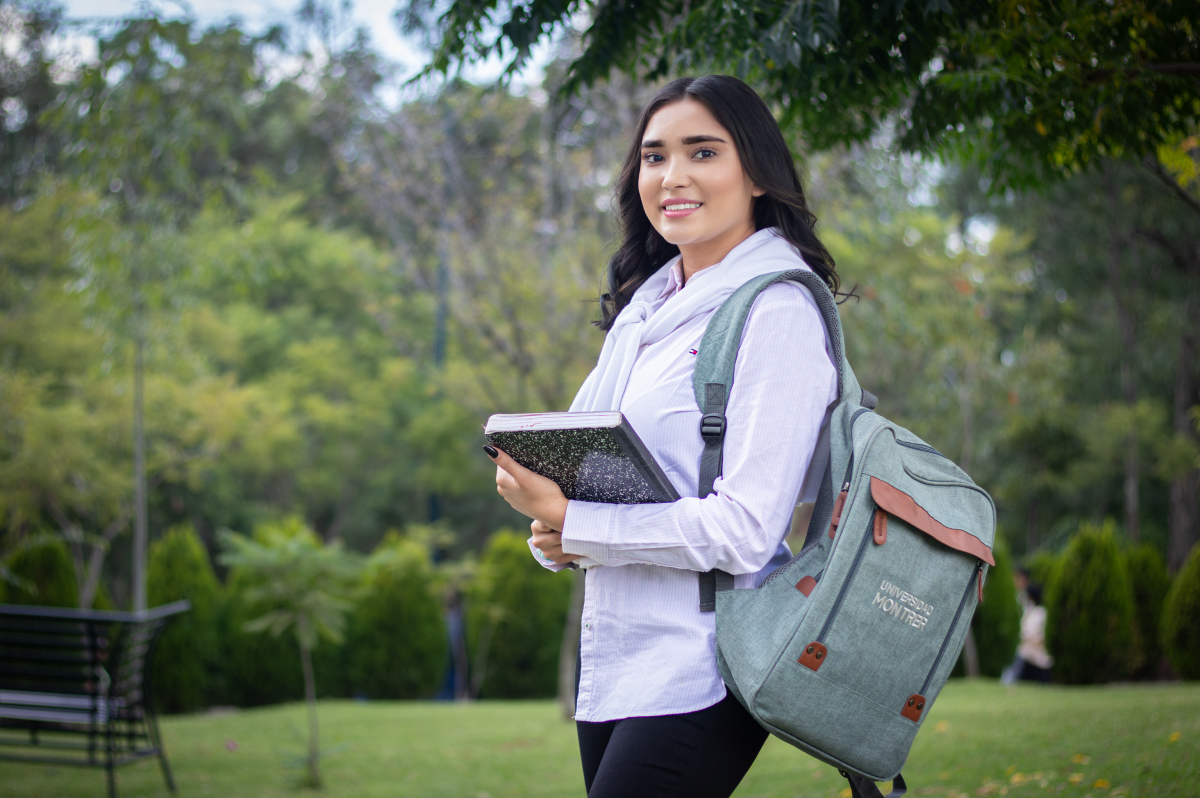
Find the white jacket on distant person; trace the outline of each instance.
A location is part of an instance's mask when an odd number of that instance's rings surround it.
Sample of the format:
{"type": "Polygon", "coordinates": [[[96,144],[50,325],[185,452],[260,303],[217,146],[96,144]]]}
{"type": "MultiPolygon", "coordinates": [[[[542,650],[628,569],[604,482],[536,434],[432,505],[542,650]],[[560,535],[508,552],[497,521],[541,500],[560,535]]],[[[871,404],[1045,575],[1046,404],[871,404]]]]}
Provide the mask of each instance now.
{"type": "Polygon", "coordinates": [[[1030,602],[1026,607],[1021,622],[1020,644],[1018,648],[1018,656],[1026,662],[1042,669],[1049,669],[1053,664],[1053,659],[1046,649],[1044,636],[1047,616],[1045,607],[1030,602]]]}

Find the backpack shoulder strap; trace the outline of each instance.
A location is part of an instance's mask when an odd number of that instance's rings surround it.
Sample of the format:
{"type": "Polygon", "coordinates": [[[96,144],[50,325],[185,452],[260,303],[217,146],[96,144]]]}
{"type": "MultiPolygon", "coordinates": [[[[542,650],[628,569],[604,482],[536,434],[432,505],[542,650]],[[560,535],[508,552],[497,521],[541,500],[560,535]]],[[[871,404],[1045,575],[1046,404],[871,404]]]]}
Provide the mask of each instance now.
{"type": "MultiPolygon", "coordinates": [[[[843,334],[835,300],[830,290],[816,274],[806,268],[763,275],[743,284],[715,312],[708,324],[698,351],[693,381],[697,404],[702,411],[701,430],[704,446],[701,459],[698,494],[701,499],[712,493],[715,480],[721,473],[723,445],[726,426],[725,411],[731,390],[737,355],[748,314],[759,294],[773,284],[788,281],[797,283],[808,289],[816,302],[829,337],[837,374],[839,403],[850,398],[860,404],[874,406],[874,398],[862,391],[845,357],[843,334]]],[[[701,613],[715,611],[716,592],[733,588],[733,576],[719,570],[699,573],[701,613]]],[[[831,466],[827,464],[809,530],[819,529],[826,525],[832,510],[834,496],[831,466]]]]}

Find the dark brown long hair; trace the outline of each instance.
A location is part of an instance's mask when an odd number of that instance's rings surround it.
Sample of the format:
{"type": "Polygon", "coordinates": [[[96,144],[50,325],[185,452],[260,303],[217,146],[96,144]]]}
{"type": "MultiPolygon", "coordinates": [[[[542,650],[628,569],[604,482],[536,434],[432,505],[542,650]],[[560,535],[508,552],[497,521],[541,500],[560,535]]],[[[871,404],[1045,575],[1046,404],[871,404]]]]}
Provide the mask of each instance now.
{"type": "Polygon", "coordinates": [[[607,289],[600,297],[602,319],[594,323],[607,331],[621,310],[627,305],[638,288],[664,263],[679,253],[678,247],[667,242],[652,225],[644,211],[638,187],[642,143],[649,120],[662,106],[688,98],[703,103],[718,121],[731,134],[744,170],[753,183],[766,193],[753,200],[753,214],[756,230],[774,227],[799,251],[805,262],[835,293],[840,285],[834,261],[814,231],[816,217],[808,210],[800,177],[777,122],[756,92],[738,78],[721,75],[677,79],[660,90],[643,110],[623,165],[616,191],[616,203],[623,234],[623,242],[608,264],[607,289]]]}

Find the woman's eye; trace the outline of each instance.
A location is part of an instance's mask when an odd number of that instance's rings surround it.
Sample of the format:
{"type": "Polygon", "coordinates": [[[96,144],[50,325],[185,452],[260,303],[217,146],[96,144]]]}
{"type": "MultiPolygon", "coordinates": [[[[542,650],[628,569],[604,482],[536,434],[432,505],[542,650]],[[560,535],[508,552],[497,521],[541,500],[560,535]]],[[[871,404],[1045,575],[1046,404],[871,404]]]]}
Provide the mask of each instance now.
{"type": "Polygon", "coordinates": [[[695,153],[695,158],[705,159],[713,157],[717,154],[714,150],[707,148],[702,148],[695,153]]]}
{"type": "Polygon", "coordinates": [[[652,164],[658,163],[663,160],[662,156],[656,153],[648,153],[642,156],[645,163],[652,164]]]}

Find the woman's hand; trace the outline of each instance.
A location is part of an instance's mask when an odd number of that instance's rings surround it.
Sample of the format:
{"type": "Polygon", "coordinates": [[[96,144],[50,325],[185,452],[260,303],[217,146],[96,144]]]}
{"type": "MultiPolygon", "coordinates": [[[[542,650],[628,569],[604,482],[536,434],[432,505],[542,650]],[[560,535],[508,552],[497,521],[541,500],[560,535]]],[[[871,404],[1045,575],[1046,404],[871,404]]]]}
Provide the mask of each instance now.
{"type": "Polygon", "coordinates": [[[562,549],[561,540],[562,536],[560,532],[535,519],[531,524],[532,538],[532,543],[541,553],[544,558],[560,565],[564,565],[581,558],[580,555],[566,554],[562,549]]]}
{"type": "Polygon", "coordinates": [[[496,480],[498,493],[517,511],[542,523],[551,531],[561,530],[564,524],[568,501],[557,484],[552,480],[523,467],[501,450],[488,446],[484,449],[497,465],[496,480]]]}

